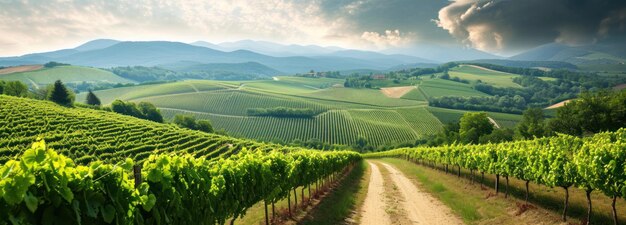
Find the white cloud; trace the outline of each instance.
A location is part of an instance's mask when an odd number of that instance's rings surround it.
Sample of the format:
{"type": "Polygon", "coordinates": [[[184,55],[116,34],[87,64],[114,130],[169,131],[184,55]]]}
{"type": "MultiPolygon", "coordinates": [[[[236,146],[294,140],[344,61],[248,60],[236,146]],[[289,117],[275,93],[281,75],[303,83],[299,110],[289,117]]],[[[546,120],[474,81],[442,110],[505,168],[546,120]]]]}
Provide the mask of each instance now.
{"type": "Polygon", "coordinates": [[[310,3],[299,3],[288,0],[251,1],[243,0],[213,1],[189,0],[185,1],[171,0],[144,0],[114,1],[110,0],[74,1],[5,1],[0,1],[0,51],[0,55],[15,55],[40,50],[50,50],[66,47],[73,47],[78,44],[96,38],[111,38],[125,40],[167,40],[186,41],[205,40],[217,42],[244,39],[254,39],[287,42],[312,43],[327,41],[324,37],[334,33],[333,29],[341,26],[338,21],[329,21],[322,16],[316,4],[310,3]]]}
{"type": "Polygon", "coordinates": [[[362,33],[361,37],[363,40],[377,48],[382,49],[393,47],[400,47],[409,43],[413,42],[413,34],[409,34],[403,35],[400,31],[396,29],[397,30],[386,30],[383,34],[376,32],[371,32],[367,31],[362,33]]]}

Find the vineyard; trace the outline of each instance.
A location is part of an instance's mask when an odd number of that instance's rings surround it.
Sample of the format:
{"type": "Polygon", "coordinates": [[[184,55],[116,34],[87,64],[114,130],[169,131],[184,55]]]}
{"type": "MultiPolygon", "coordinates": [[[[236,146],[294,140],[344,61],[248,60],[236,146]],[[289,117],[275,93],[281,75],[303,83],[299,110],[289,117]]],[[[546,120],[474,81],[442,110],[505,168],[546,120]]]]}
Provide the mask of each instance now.
{"type": "Polygon", "coordinates": [[[200,112],[227,115],[243,116],[247,115],[247,109],[252,108],[272,108],[276,107],[299,108],[308,108],[320,113],[330,108],[326,105],[320,104],[310,101],[286,97],[282,97],[266,94],[260,94],[246,91],[230,90],[220,90],[218,91],[195,93],[188,93],[176,95],[166,95],[140,99],[142,101],[154,102],[157,107],[179,109],[200,112]]]}
{"type": "MultiPolygon", "coordinates": [[[[275,80],[250,81],[214,81],[192,80],[170,83],[109,89],[95,92],[105,105],[117,99],[139,102],[143,101],[152,103],[160,109],[166,120],[170,120],[177,114],[191,115],[197,118],[210,120],[217,131],[222,129],[232,136],[269,141],[281,141],[285,142],[317,140],[327,144],[353,145],[359,136],[366,138],[369,144],[375,146],[395,143],[412,142],[416,139],[432,135],[442,129],[444,123],[458,119],[465,112],[460,110],[440,112],[444,110],[427,108],[422,85],[399,99],[386,97],[380,90],[345,88],[337,87],[343,80],[326,78],[275,77],[275,80]],[[316,115],[312,118],[295,118],[260,116],[252,116],[247,113],[249,109],[268,109],[277,107],[312,110],[316,115]],[[443,121],[438,114],[446,114],[443,121]]],[[[422,81],[427,89],[436,95],[449,93],[463,95],[474,95],[480,93],[461,83],[436,79],[422,81]]],[[[491,117],[504,127],[513,127],[521,116],[503,114],[489,113],[491,117]]],[[[76,97],[84,100],[85,93],[76,97]]]]}
{"type": "Polygon", "coordinates": [[[109,112],[89,109],[61,107],[51,102],[34,100],[0,95],[0,164],[21,154],[38,137],[43,137],[51,148],[59,149],[60,153],[72,158],[78,163],[87,163],[92,161],[101,160],[107,162],[114,162],[127,157],[139,161],[156,152],[161,153],[189,153],[198,157],[211,158],[230,155],[238,151],[243,147],[253,148],[260,147],[260,143],[179,128],[172,125],[157,123],[109,112]]]}
{"type": "Polygon", "coordinates": [[[515,87],[522,88],[519,84],[513,82],[513,78],[521,76],[520,75],[491,70],[484,68],[476,66],[470,65],[461,65],[458,67],[452,68],[449,72],[450,77],[459,77],[460,79],[473,80],[480,80],[485,83],[496,86],[503,87],[515,87]]]}
{"type": "Polygon", "coordinates": [[[85,166],[75,164],[73,160],[47,146],[43,140],[38,140],[16,160],[11,160],[0,166],[0,219],[0,224],[183,224],[223,224],[228,220],[243,216],[250,207],[263,200],[267,211],[267,204],[286,198],[299,187],[321,185],[334,179],[342,171],[355,164],[361,157],[357,152],[324,152],[304,150],[294,151],[282,149],[265,150],[274,146],[246,149],[226,159],[212,161],[190,155],[152,154],[142,163],[136,163],[130,158],[121,158],[113,164],[94,160],[85,166]]]}
{"type": "Polygon", "coordinates": [[[2,80],[17,80],[27,84],[40,85],[44,85],[53,83],[60,78],[63,82],[70,83],[74,82],[78,83],[85,82],[93,82],[98,81],[98,82],[121,83],[135,83],[135,82],[121,77],[105,70],[87,67],[73,66],[60,66],[52,68],[47,68],[33,71],[13,73],[4,75],[2,75],[2,80]]]}
{"type": "Polygon", "coordinates": [[[427,98],[447,96],[461,96],[465,97],[478,96],[490,96],[484,93],[473,89],[470,85],[453,81],[446,80],[440,79],[426,79],[421,82],[418,87],[427,98]]]}
{"type": "Polygon", "coordinates": [[[406,99],[418,101],[427,101],[426,97],[422,93],[422,91],[418,89],[419,87],[417,88],[412,90],[406,94],[401,97],[402,99],[406,99]]]}
{"type": "MultiPolygon", "coordinates": [[[[579,188],[586,191],[589,204],[591,206],[591,199],[589,194],[593,191],[600,191],[613,200],[613,218],[616,224],[618,219],[615,203],[616,199],[626,197],[626,142],[626,129],[623,128],[616,132],[600,133],[588,138],[580,138],[564,135],[525,141],[510,142],[498,144],[476,145],[455,145],[439,147],[399,149],[385,152],[369,154],[365,157],[401,157],[419,163],[433,166],[439,164],[447,171],[449,166],[458,168],[459,176],[461,167],[469,170],[472,175],[475,171],[482,174],[487,173],[496,175],[496,194],[499,190],[499,177],[504,177],[507,182],[507,191],[509,177],[513,177],[526,182],[526,200],[528,200],[528,183],[532,182],[550,187],[559,187],[565,189],[565,206],[563,210],[563,221],[566,217],[568,208],[569,188],[579,188]]],[[[588,214],[587,221],[591,220],[588,214]]]]}
{"type": "MultiPolygon", "coordinates": [[[[234,87],[226,83],[221,83],[206,81],[196,81],[192,80],[190,81],[186,81],[162,84],[145,85],[117,88],[98,91],[98,96],[103,103],[109,104],[117,99],[128,100],[161,95],[172,95],[186,93],[217,90],[234,87]]],[[[86,93],[77,94],[77,100],[85,99],[86,93]]]]}
{"type": "MultiPolygon", "coordinates": [[[[214,126],[228,130],[231,135],[264,140],[277,140],[286,141],[298,139],[303,141],[314,139],[329,143],[349,145],[355,142],[359,135],[365,137],[373,144],[381,144],[414,139],[418,137],[415,131],[408,125],[402,115],[392,110],[330,110],[312,118],[287,118],[265,117],[242,117],[226,116],[204,113],[194,113],[173,109],[160,109],[166,118],[178,114],[194,115],[198,119],[209,119],[214,126]],[[386,118],[380,122],[371,119],[377,117],[386,118]]],[[[424,125],[436,130],[441,125],[433,121],[433,123],[424,125]]]]}
{"type": "Polygon", "coordinates": [[[381,93],[380,90],[368,89],[340,88],[332,88],[322,91],[312,92],[303,96],[318,99],[336,101],[367,105],[383,107],[404,107],[409,106],[424,105],[426,102],[421,102],[404,99],[396,99],[390,98],[381,93]]]}

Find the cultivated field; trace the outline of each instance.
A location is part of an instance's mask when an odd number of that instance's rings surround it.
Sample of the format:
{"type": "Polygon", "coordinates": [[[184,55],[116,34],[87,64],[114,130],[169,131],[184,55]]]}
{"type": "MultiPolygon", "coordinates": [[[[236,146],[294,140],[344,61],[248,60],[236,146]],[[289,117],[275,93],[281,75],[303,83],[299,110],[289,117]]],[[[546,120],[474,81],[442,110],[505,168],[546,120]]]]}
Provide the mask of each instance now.
{"type": "Polygon", "coordinates": [[[198,157],[212,158],[225,154],[232,154],[244,146],[248,147],[258,145],[250,141],[183,129],[167,124],[162,124],[109,112],[89,109],[61,107],[51,102],[12,97],[0,95],[0,130],[0,165],[22,153],[39,137],[43,137],[50,147],[59,150],[65,155],[78,162],[85,163],[97,160],[102,160],[115,163],[127,157],[141,160],[151,154],[177,152],[193,154],[198,157]]]}
{"type": "Polygon", "coordinates": [[[380,89],[383,94],[388,97],[393,98],[400,98],[404,96],[406,94],[417,88],[414,86],[403,86],[405,87],[400,87],[382,88],[380,89]]]}
{"type": "Polygon", "coordinates": [[[25,72],[37,70],[41,69],[44,67],[41,65],[25,65],[23,66],[17,66],[0,69],[0,75],[2,75],[14,73],[25,72]]]}
{"type": "Polygon", "coordinates": [[[73,66],[60,66],[52,68],[46,68],[30,71],[13,73],[1,75],[0,79],[5,80],[16,80],[35,86],[45,85],[53,83],[57,80],[61,80],[65,83],[99,82],[118,83],[135,83],[135,82],[121,77],[105,70],[87,67],[73,66]]]}
{"type": "MultiPolygon", "coordinates": [[[[177,114],[192,115],[200,119],[209,119],[217,130],[222,129],[234,136],[272,141],[317,140],[332,144],[352,145],[360,135],[366,138],[373,145],[399,143],[425,137],[434,134],[442,129],[443,123],[458,119],[465,111],[458,110],[434,109],[427,106],[425,94],[431,97],[452,95],[461,96],[488,96],[483,93],[474,90],[467,84],[438,79],[425,79],[416,87],[392,88],[400,98],[392,98],[375,89],[359,89],[338,87],[344,80],[324,78],[276,77],[276,79],[259,81],[219,81],[191,80],[171,83],[128,87],[97,91],[96,95],[102,100],[103,104],[109,104],[116,99],[151,102],[160,108],[166,119],[171,119],[177,114]],[[247,112],[249,108],[274,108],[276,107],[311,109],[317,114],[311,118],[283,118],[263,116],[249,116],[247,112]]],[[[495,113],[489,113],[501,126],[510,127],[518,120],[519,116],[514,115],[509,118],[495,113]]],[[[85,98],[85,93],[77,95],[78,102],[85,98]]]]}
{"type": "Polygon", "coordinates": [[[470,65],[461,65],[458,67],[454,68],[449,71],[449,75],[452,77],[459,77],[459,78],[473,81],[474,80],[480,80],[484,83],[490,84],[495,86],[508,87],[521,87],[521,86],[513,82],[513,78],[520,75],[507,73],[492,70],[481,67],[470,65]]]}
{"type": "Polygon", "coordinates": [[[473,96],[488,96],[490,95],[475,90],[468,84],[448,80],[438,79],[428,79],[422,81],[418,86],[418,87],[426,97],[431,98],[431,97],[454,96],[462,96],[466,97],[473,96]]]}

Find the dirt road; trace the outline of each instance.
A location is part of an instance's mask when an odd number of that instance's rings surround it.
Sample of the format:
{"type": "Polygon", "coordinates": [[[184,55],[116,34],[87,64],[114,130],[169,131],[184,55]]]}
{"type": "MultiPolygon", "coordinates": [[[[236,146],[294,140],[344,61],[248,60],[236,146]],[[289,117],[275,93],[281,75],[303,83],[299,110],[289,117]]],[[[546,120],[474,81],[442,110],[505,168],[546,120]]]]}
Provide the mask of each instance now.
{"type": "Polygon", "coordinates": [[[361,211],[361,225],[379,225],[392,224],[389,216],[385,210],[384,191],[384,184],[382,175],[378,167],[374,164],[370,162],[369,165],[371,168],[371,175],[367,194],[363,204],[363,207],[361,211]]]}
{"type": "Polygon", "coordinates": [[[451,210],[429,194],[421,190],[410,180],[405,175],[389,164],[381,163],[388,172],[387,176],[391,176],[391,181],[395,184],[384,184],[381,172],[377,165],[370,162],[369,165],[373,168],[367,195],[361,213],[361,224],[380,224],[378,225],[392,224],[385,210],[387,208],[383,193],[383,185],[395,185],[399,191],[402,199],[399,203],[406,215],[405,215],[412,224],[444,224],[448,225],[463,224],[460,218],[453,214],[451,210]]]}

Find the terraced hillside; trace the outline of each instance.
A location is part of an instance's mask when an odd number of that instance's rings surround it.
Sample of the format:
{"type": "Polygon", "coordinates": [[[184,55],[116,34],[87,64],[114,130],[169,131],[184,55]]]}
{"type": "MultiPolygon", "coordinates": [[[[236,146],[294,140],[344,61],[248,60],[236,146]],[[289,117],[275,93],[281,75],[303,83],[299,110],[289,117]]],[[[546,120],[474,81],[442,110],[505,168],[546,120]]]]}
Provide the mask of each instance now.
{"type": "MultiPolygon", "coordinates": [[[[276,77],[272,80],[258,81],[209,81],[191,80],[172,83],[111,89],[95,92],[106,105],[116,99],[128,100],[137,102],[144,101],[153,103],[160,109],[166,119],[171,119],[177,114],[193,115],[197,118],[211,120],[215,129],[223,129],[233,136],[272,141],[315,140],[331,144],[353,145],[360,136],[367,138],[369,144],[378,145],[411,141],[433,134],[442,129],[443,124],[438,116],[432,114],[427,105],[426,96],[456,95],[461,96],[481,96],[486,94],[474,90],[468,85],[462,83],[438,79],[423,79],[417,88],[398,98],[392,98],[375,89],[357,89],[341,87],[344,80],[328,78],[276,77]],[[274,108],[281,107],[304,109],[312,109],[316,115],[311,118],[292,118],[248,115],[248,108],[274,108]]],[[[85,99],[85,94],[80,94],[76,97],[79,101],[85,99]]]]}
{"type": "Polygon", "coordinates": [[[238,139],[179,128],[172,125],[157,123],[106,111],[78,108],[68,108],[59,106],[51,102],[20,98],[0,95],[0,164],[15,156],[19,155],[33,143],[37,137],[41,137],[54,149],[62,150],[61,153],[76,160],[80,163],[85,163],[98,159],[113,163],[126,157],[141,160],[153,153],[189,153],[199,157],[211,158],[229,155],[244,147],[270,146],[272,145],[262,145],[256,142],[238,139]]]}

